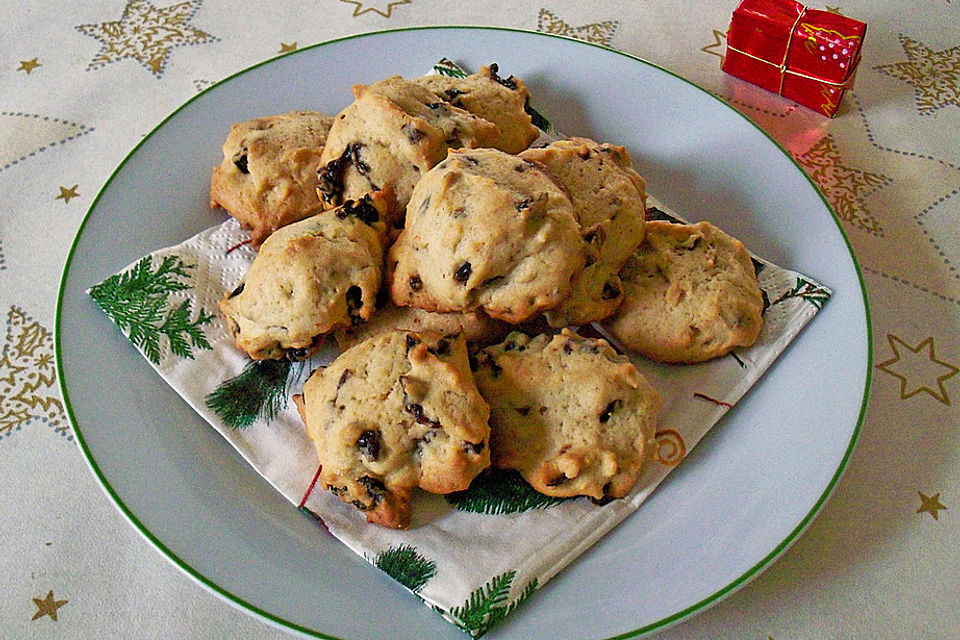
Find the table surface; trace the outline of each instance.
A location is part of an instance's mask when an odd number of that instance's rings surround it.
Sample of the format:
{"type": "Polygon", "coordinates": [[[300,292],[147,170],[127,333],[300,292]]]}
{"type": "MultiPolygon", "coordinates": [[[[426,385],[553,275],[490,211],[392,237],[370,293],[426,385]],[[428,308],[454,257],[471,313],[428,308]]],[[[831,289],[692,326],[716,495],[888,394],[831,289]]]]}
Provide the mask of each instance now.
{"type": "Polygon", "coordinates": [[[860,263],[870,303],[874,361],[871,391],[860,440],[845,474],[817,519],[787,552],[753,582],[715,606],[653,637],[660,638],[951,638],[960,633],[960,517],[960,222],[960,2],[933,0],[917,3],[855,0],[825,7],[869,24],[856,84],[832,120],[720,72],[726,30],[735,1],[680,4],[658,0],[593,3],[553,0],[530,4],[487,0],[453,3],[430,0],[290,0],[270,4],[245,0],[127,0],[58,2],[5,2],[6,16],[0,28],[0,175],[0,312],[7,318],[0,340],[0,530],[4,587],[0,602],[0,637],[31,638],[147,637],[154,638],[285,638],[289,635],[223,602],[171,565],[127,523],[90,474],[63,410],[53,365],[53,333],[59,278],[72,241],[94,197],[129,150],[172,110],[216,81],[279,53],[354,33],[431,24],[483,24],[557,33],[596,42],[655,62],[721,97],[767,131],[811,174],[836,212],[860,263]]]}

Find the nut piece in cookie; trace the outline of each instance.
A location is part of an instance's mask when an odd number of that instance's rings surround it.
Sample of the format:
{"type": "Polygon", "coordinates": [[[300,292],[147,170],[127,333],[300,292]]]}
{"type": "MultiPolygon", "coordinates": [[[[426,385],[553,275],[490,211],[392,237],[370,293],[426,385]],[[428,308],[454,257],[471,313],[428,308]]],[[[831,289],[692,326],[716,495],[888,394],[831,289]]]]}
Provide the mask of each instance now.
{"type": "Polygon", "coordinates": [[[623,498],[634,485],[648,456],[663,399],[626,357],[618,354],[605,340],[581,337],[565,328],[556,336],[543,334],[533,338],[515,331],[502,343],[477,352],[473,364],[478,387],[491,406],[491,459],[493,467],[515,469],[539,492],[556,497],[589,496],[596,499],[623,498]]]}
{"type": "Polygon", "coordinates": [[[616,339],[629,349],[657,361],[672,363],[697,363],[724,355],[735,348],[749,346],[755,342],[763,326],[763,298],[749,254],[741,242],[707,222],[687,225],[660,221],[649,221],[644,241],[630,258],[620,273],[625,292],[623,304],[604,325],[616,339]]]}
{"type": "Polygon", "coordinates": [[[213,169],[210,191],[210,208],[221,207],[248,229],[253,246],[258,246],[274,231],[292,222],[311,216],[322,209],[316,190],[317,184],[316,169],[334,117],[311,111],[295,111],[286,114],[254,119],[233,125],[223,146],[223,161],[213,169]]]}
{"type": "Polygon", "coordinates": [[[499,69],[496,64],[482,67],[478,72],[462,78],[438,74],[424,76],[413,80],[434,92],[438,97],[456,107],[463,109],[497,125],[500,131],[499,137],[488,146],[513,154],[524,151],[541,133],[532,123],[532,119],[525,108],[531,96],[522,80],[514,76],[503,78],[498,75],[499,69]]]}
{"type": "Polygon", "coordinates": [[[483,310],[490,316],[516,325],[560,304],[570,293],[574,279],[584,265],[584,246],[569,198],[546,172],[534,163],[494,149],[450,151],[448,158],[423,177],[415,189],[407,211],[406,226],[389,252],[387,281],[395,304],[442,312],[483,310]]]}
{"type": "Polygon", "coordinates": [[[546,147],[524,151],[520,156],[543,165],[570,196],[587,250],[587,266],[575,280],[571,294],[560,306],[545,313],[549,322],[554,327],[577,326],[600,320],[612,314],[622,302],[623,290],[618,273],[627,259],[642,241],[644,234],[646,193],[644,180],[633,168],[630,156],[624,147],[594,141],[586,138],[572,138],[552,143],[546,147]]]}
{"type": "Polygon", "coordinates": [[[386,205],[377,193],[355,202],[351,200],[338,208],[291,224],[277,231],[266,240],[238,286],[221,301],[220,310],[235,338],[237,346],[255,359],[274,359],[282,357],[297,360],[307,357],[321,344],[324,334],[338,328],[358,324],[368,319],[374,310],[376,297],[382,281],[384,226],[381,217],[386,205]]]}
{"type": "Polygon", "coordinates": [[[466,344],[463,337],[424,332],[390,331],[366,340],[343,352],[332,364],[314,372],[305,384],[298,405],[321,464],[320,483],[344,501],[364,512],[368,521],[392,528],[408,528],[412,522],[412,491],[417,487],[432,493],[444,494],[466,489],[475,476],[489,465],[489,407],[478,392],[468,362],[466,344]]]}
{"type": "Polygon", "coordinates": [[[404,211],[414,186],[423,174],[445,158],[449,148],[489,146],[500,132],[495,124],[441,100],[430,89],[398,76],[393,76],[368,86],[359,84],[353,88],[355,100],[336,116],[319,162],[317,193],[325,206],[332,207],[347,199],[356,199],[373,190],[390,190],[394,197],[388,212],[388,227],[402,229],[404,211]]]}

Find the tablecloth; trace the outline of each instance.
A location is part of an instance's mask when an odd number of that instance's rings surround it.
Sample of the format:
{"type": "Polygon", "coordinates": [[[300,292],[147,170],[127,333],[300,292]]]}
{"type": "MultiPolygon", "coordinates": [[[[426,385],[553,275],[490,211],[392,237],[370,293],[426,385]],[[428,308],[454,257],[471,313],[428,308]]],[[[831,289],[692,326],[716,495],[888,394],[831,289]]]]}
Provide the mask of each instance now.
{"type": "Polygon", "coordinates": [[[663,0],[520,3],[484,0],[467,4],[420,0],[288,0],[272,3],[212,0],[127,0],[62,2],[5,2],[0,53],[0,184],[5,202],[0,211],[0,310],[6,321],[0,337],[0,538],[3,546],[0,636],[22,638],[150,637],[155,638],[285,638],[288,634],[232,607],[174,568],[131,528],[98,486],[77,446],[57,388],[53,334],[59,276],[75,233],[100,188],[133,146],[171,111],[212,83],[282,52],[359,32],[431,24],[499,25],[566,35],[625,51],[670,69],[732,104],[784,146],[812,176],[837,214],[860,263],[870,303],[874,357],[870,395],[858,446],[829,502],[801,538],[758,578],[717,605],[654,636],[658,638],[951,638],[960,633],[960,556],[957,552],[960,481],[960,273],[960,3],[940,0],[911,4],[863,0],[822,7],[869,23],[856,84],[832,120],[725,75],[720,70],[733,1],[672,3],[663,0]]]}

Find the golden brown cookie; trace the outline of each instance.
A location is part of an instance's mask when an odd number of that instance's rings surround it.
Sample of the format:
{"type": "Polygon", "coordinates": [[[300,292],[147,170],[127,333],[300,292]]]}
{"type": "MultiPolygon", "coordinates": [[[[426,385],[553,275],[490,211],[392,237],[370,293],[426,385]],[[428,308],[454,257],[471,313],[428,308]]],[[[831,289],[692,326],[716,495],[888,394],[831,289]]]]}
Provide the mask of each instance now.
{"type": "Polygon", "coordinates": [[[423,174],[445,158],[449,148],[489,146],[500,132],[495,124],[439,99],[437,95],[425,87],[396,75],[368,86],[360,85],[354,87],[355,101],[337,115],[320,158],[318,174],[318,194],[325,206],[335,206],[346,199],[356,199],[371,191],[382,190],[394,195],[388,211],[388,226],[402,228],[404,211],[414,186],[423,174]]]}
{"type": "Polygon", "coordinates": [[[540,163],[566,191],[570,197],[587,249],[587,265],[575,280],[571,294],[560,306],[547,312],[547,319],[554,327],[577,326],[600,320],[612,314],[621,303],[623,295],[618,273],[626,261],[643,239],[644,234],[646,193],[644,180],[633,168],[631,157],[624,147],[582,138],[572,138],[554,142],[545,147],[523,151],[521,157],[540,163]]]}
{"type": "Polygon", "coordinates": [[[727,354],[734,348],[753,344],[762,329],[763,298],[749,253],[741,242],[707,222],[687,225],[660,221],[649,221],[645,240],[627,262],[620,274],[625,290],[624,301],[614,316],[603,324],[613,336],[627,348],[654,360],[673,363],[697,363],[727,354]]]}
{"type": "Polygon", "coordinates": [[[391,295],[396,304],[443,312],[484,310],[489,316],[517,324],[558,305],[569,295],[574,277],[584,267],[584,247],[569,198],[537,164],[494,149],[451,151],[447,159],[423,177],[415,189],[408,208],[406,226],[389,253],[387,265],[391,295]]]}
{"type": "Polygon", "coordinates": [[[532,119],[525,108],[530,98],[530,94],[522,80],[512,75],[506,78],[500,77],[497,64],[482,67],[478,72],[462,78],[439,74],[423,76],[413,81],[428,88],[443,100],[496,124],[500,132],[498,137],[489,146],[514,154],[526,149],[541,133],[532,123],[532,119]]]}
{"type": "Polygon", "coordinates": [[[366,340],[345,351],[330,365],[314,372],[305,384],[298,405],[321,464],[320,483],[344,501],[364,512],[368,521],[392,528],[406,528],[411,524],[413,490],[417,487],[432,493],[444,494],[466,489],[474,477],[489,465],[489,407],[478,392],[469,367],[465,341],[462,336],[446,337],[439,334],[390,331],[366,340]]]}
{"type": "Polygon", "coordinates": [[[305,358],[321,344],[325,334],[338,328],[361,323],[370,317],[382,282],[384,229],[381,217],[386,206],[376,194],[357,201],[349,201],[337,208],[288,225],[267,238],[239,285],[220,302],[220,309],[235,338],[237,346],[255,359],[273,359],[285,357],[296,360],[305,358]]]}
{"type": "Polygon", "coordinates": [[[491,407],[491,462],[494,467],[515,469],[540,493],[560,497],[585,495],[598,499],[624,497],[634,485],[649,454],[662,401],[660,396],[627,358],[616,353],[606,341],[581,337],[565,328],[559,335],[540,335],[533,338],[519,332],[511,333],[503,343],[479,351],[473,363],[477,385],[491,407]]]}
{"type": "Polygon", "coordinates": [[[292,222],[311,216],[322,209],[316,190],[317,184],[316,169],[334,117],[311,111],[295,111],[286,114],[254,119],[233,125],[223,146],[223,161],[213,169],[210,191],[210,207],[220,206],[249,230],[252,246],[258,246],[274,231],[292,222]]]}

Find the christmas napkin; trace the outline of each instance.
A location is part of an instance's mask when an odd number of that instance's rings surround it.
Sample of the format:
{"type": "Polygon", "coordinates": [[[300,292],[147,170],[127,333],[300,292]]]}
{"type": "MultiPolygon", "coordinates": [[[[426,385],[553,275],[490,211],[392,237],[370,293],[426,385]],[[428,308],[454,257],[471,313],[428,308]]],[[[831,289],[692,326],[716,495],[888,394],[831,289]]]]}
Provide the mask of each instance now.
{"type": "MultiPolygon", "coordinates": [[[[297,508],[315,519],[348,547],[385,572],[467,633],[477,638],[499,622],[565,566],[635,510],[709,430],[736,403],[827,301],[831,291],[809,278],[755,257],[754,263],[767,303],[764,329],[755,345],[709,363],[683,366],[660,365],[635,356],[632,361],[664,398],[653,458],[629,496],[601,505],[587,498],[557,499],[538,494],[516,474],[503,472],[480,476],[467,491],[447,496],[416,494],[412,528],[399,532],[366,523],[363,514],[315,484],[319,469],[315,451],[291,399],[314,368],[331,361],[339,353],[333,341],[307,362],[252,361],[236,348],[231,334],[217,312],[219,299],[235,288],[255,256],[244,231],[232,219],[174,246],[155,251],[90,289],[89,294],[167,382],[267,480],[297,508]]],[[[651,216],[674,217],[652,199],[651,216]]],[[[434,70],[450,74],[463,73],[454,66],[444,62],[434,70]]],[[[557,134],[538,113],[535,122],[547,133],[557,134]]]]}

